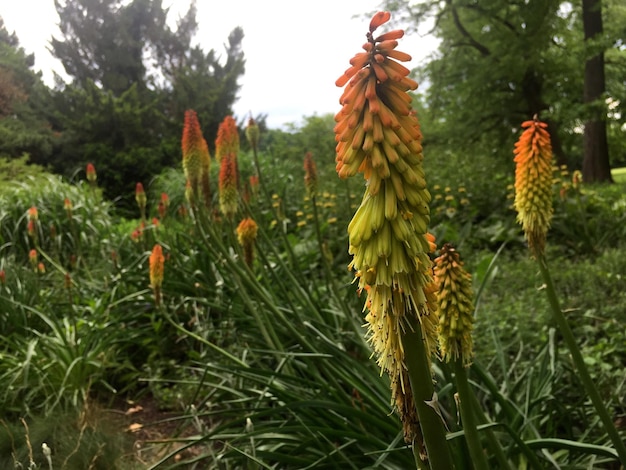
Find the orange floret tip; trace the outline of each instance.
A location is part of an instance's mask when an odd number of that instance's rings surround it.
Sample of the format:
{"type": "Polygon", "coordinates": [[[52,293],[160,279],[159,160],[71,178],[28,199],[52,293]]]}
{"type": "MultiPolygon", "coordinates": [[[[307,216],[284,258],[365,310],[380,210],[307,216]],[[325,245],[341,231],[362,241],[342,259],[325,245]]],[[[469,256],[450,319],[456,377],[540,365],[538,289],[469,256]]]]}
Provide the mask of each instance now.
{"type": "Polygon", "coordinates": [[[379,27],[390,20],[391,16],[390,11],[380,11],[375,14],[372,18],[370,22],[369,29],[370,33],[372,33],[379,27]]]}

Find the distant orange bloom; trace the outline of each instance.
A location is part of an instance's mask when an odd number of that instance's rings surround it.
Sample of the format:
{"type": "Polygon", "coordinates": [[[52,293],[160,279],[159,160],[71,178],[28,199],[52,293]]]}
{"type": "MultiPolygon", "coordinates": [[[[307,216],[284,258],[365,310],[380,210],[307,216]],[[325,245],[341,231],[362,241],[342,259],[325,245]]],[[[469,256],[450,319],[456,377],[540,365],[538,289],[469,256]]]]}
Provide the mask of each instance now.
{"type": "Polygon", "coordinates": [[[27,228],[27,232],[29,237],[35,239],[37,234],[36,230],[36,226],[35,221],[31,219],[31,220],[28,221],[27,228]]]}
{"type": "Polygon", "coordinates": [[[240,144],[239,133],[235,119],[229,115],[223,119],[218,128],[216,140],[216,159],[219,163],[224,156],[232,154],[237,155],[240,149],[240,144]]]}
{"type": "Polygon", "coordinates": [[[86,167],[86,175],[87,179],[92,185],[96,183],[97,177],[96,171],[94,166],[92,163],[88,163],[86,167]]]}
{"type": "Polygon", "coordinates": [[[191,186],[194,195],[197,193],[199,184],[204,168],[207,164],[207,160],[210,160],[208,146],[203,136],[196,112],[192,110],[186,110],[185,115],[184,126],[182,138],[182,164],[185,175],[191,186]]]}
{"type": "Polygon", "coordinates": [[[219,203],[222,214],[228,218],[232,218],[238,210],[238,189],[237,184],[238,176],[237,171],[236,156],[233,154],[227,154],[222,157],[219,178],[219,203]]]}
{"type": "Polygon", "coordinates": [[[38,211],[37,207],[33,206],[28,210],[28,214],[29,220],[38,220],[38,211]]]}
{"type": "Polygon", "coordinates": [[[254,191],[258,190],[259,183],[259,179],[258,175],[252,175],[249,177],[249,181],[251,189],[254,191]]]}
{"type": "Polygon", "coordinates": [[[307,193],[309,197],[314,197],[317,191],[318,179],[317,168],[311,152],[307,152],[305,156],[304,163],[305,175],[304,180],[307,193]]]}
{"type": "Polygon", "coordinates": [[[6,285],[6,274],[5,270],[0,270],[0,284],[4,285],[5,283],[6,285]]]}
{"type": "Polygon", "coordinates": [[[252,266],[254,255],[254,245],[257,235],[258,227],[255,221],[250,218],[245,218],[238,224],[237,231],[238,240],[244,251],[244,260],[248,266],[252,266]]]}
{"type": "Polygon", "coordinates": [[[64,208],[67,214],[68,218],[71,218],[72,216],[72,203],[70,199],[66,197],[64,200],[64,208]]]}
{"type": "Polygon", "coordinates": [[[161,288],[164,276],[164,258],[161,245],[155,244],[151,253],[149,261],[149,269],[150,283],[154,292],[156,305],[159,305],[161,298],[161,288]]]}
{"type": "Polygon", "coordinates": [[[32,267],[36,270],[37,265],[38,261],[38,254],[36,249],[31,249],[29,253],[29,260],[32,267]]]}
{"type": "Polygon", "coordinates": [[[150,270],[150,282],[153,287],[160,286],[162,285],[164,273],[164,257],[161,245],[159,244],[155,244],[151,253],[149,262],[150,270]]]}
{"type": "Polygon", "coordinates": [[[166,214],[166,207],[162,201],[161,200],[158,204],[158,209],[159,217],[163,220],[166,214]]]}

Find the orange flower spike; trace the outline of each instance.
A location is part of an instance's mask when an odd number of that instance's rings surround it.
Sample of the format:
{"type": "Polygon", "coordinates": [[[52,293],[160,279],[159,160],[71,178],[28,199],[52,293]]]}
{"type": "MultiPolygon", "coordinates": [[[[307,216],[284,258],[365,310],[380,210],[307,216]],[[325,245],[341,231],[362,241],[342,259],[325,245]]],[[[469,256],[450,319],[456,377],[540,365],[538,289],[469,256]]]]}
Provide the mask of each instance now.
{"type": "Polygon", "coordinates": [[[206,165],[206,160],[210,158],[207,143],[203,136],[196,112],[188,109],[185,113],[184,126],[181,144],[182,150],[182,162],[183,168],[186,178],[190,183],[194,195],[196,194],[203,170],[203,165],[206,165]]]}
{"type": "Polygon", "coordinates": [[[88,163],[86,167],[86,177],[88,181],[92,186],[96,184],[97,178],[97,174],[94,166],[92,163],[88,163]]]}
{"type": "Polygon", "coordinates": [[[253,192],[253,194],[257,194],[259,187],[259,179],[258,175],[252,175],[249,177],[249,181],[250,187],[253,192]]]}
{"type": "Polygon", "coordinates": [[[317,169],[316,165],[311,152],[307,152],[305,156],[304,163],[305,175],[304,180],[306,189],[308,196],[312,198],[316,195],[317,191],[318,178],[317,169]]]}
{"type": "Polygon", "coordinates": [[[159,217],[162,219],[166,218],[165,217],[170,204],[169,196],[164,192],[162,192],[161,195],[160,200],[158,204],[158,209],[159,217]]]}
{"type": "Polygon", "coordinates": [[[28,216],[29,220],[35,221],[38,220],[38,209],[34,206],[32,206],[28,211],[28,216]]]}
{"type": "Polygon", "coordinates": [[[547,124],[535,119],[522,123],[523,132],[514,148],[515,174],[515,195],[514,206],[517,212],[517,221],[522,225],[532,256],[542,255],[545,249],[547,233],[549,229],[553,212],[552,202],[553,164],[553,157],[549,133],[547,131],[547,124]]]}
{"type": "Polygon", "coordinates": [[[216,161],[221,162],[223,156],[231,154],[236,156],[239,152],[240,146],[239,133],[235,119],[228,114],[219,125],[215,145],[216,143],[216,161]]]}
{"type": "Polygon", "coordinates": [[[164,276],[164,263],[165,259],[163,253],[161,245],[155,243],[149,259],[149,271],[150,283],[155,295],[155,303],[159,306],[161,298],[161,288],[164,276]]]}
{"type": "Polygon", "coordinates": [[[235,157],[233,154],[229,154],[222,157],[219,178],[219,201],[220,209],[223,215],[230,219],[232,219],[237,211],[238,205],[237,170],[235,157]]]}
{"type": "Polygon", "coordinates": [[[236,229],[238,240],[244,251],[244,260],[249,267],[252,267],[254,256],[254,246],[257,236],[258,227],[255,221],[250,218],[246,218],[241,221],[236,229]]]}
{"type": "Polygon", "coordinates": [[[29,260],[31,265],[35,271],[37,270],[38,258],[38,254],[36,249],[31,249],[29,253],[29,260]]]}
{"type": "Polygon", "coordinates": [[[73,208],[71,200],[69,198],[65,198],[64,201],[64,208],[66,212],[69,219],[73,218],[72,217],[72,208],[73,208]]]}
{"type": "Polygon", "coordinates": [[[5,270],[0,270],[0,283],[1,285],[5,285],[6,283],[6,274],[5,270]]]}
{"type": "Polygon", "coordinates": [[[35,221],[31,219],[31,220],[28,221],[27,228],[27,232],[29,237],[33,239],[35,239],[37,235],[36,226],[36,225],[35,221]]]}

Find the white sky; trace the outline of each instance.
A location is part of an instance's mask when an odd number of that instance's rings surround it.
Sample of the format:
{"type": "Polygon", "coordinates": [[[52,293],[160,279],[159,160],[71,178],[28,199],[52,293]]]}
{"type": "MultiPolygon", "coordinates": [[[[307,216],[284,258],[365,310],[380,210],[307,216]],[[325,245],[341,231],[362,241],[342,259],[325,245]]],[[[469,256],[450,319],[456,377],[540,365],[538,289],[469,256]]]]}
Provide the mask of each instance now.
{"type": "MultiPolygon", "coordinates": [[[[228,34],[239,25],[244,30],[243,49],[246,59],[246,71],[240,82],[239,100],[234,105],[235,117],[239,120],[249,114],[268,114],[267,123],[270,128],[279,128],[288,123],[300,124],[302,117],[338,112],[341,90],[333,84],[349,65],[349,61],[362,47],[370,19],[361,19],[362,14],[376,11],[380,0],[317,0],[313,1],[291,0],[197,0],[199,26],[196,40],[207,51],[212,48],[225,55],[223,44],[227,42],[228,34]]],[[[58,20],[53,0],[0,0],[0,14],[8,31],[15,32],[27,53],[35,53],[35,70],[41,70],[45,83],[52,85],[53,70],[62,75],[63,67],[47,52],[48,42],[52,35],[60,36],[57,26],[58,20]]],[[[407,65],[411,68],[418,67],[422,59],[433,50],[433,39],[407,36],[400,40],[398,49],[413,55],[413,60],[407,65]]],[[[174,23],[188,8],[189,0],[163,0],[164,7],[171,6],[170,20],[174,23]]]]}

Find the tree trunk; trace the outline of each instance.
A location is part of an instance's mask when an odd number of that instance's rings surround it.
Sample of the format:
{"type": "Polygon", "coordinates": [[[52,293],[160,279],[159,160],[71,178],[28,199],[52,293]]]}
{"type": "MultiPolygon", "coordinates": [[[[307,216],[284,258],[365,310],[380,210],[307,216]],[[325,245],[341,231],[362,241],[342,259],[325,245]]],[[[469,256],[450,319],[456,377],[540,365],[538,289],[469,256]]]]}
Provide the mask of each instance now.
{"type": "MultiPolygon", "coordinates": [[[[602,99],[605,92],[604,52],[600,51],[599,53],[587,59],[585,63],[584,90],[584,103],[590,107],[590,113],[584,126],[584,154],[582,170],[584,182],[613,182],[610,168],[607,135],[606,112],[603,106],[598,106],[598,101],[602,99]]],[[[603,32],[601,5],[601,0],[582,0],[583,12],[583,24],[585,41],[600,37],[603,32]]]]}

